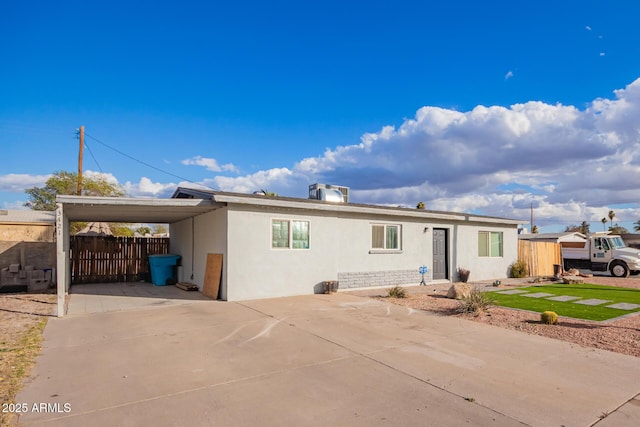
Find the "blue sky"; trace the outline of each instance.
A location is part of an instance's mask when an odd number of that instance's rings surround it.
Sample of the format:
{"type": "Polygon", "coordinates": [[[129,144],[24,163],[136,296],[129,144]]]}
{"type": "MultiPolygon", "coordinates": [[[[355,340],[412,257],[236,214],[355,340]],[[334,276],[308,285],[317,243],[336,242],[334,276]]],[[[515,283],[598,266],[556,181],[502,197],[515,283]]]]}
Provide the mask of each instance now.
{"type": "Polygon", "coordinates": [[[124,186],[131,196],[168,197],[178,185],[196,183],[220,190],[248,192],[264,188],[283,195],[305,197],[308,183],[321,182],[351,186],[354,202],[412,206],[423,200],[429,208],[529,219],[531,203],[535,206],[535,223],[544,231],[559,231],[567,225],[590,221],[594,230],[602,230],[601,218],[614,209],[617,223],[630,229],[640,217],[640,50],[640,3],[632,1],[493,2],[345,1],[300,2],[288,1],[229,3],[185,0],[181,2],[12,2],[1,7],[0,22],[0,143],[4,153],[0,168],[0,208],[18,209],[27,199],[23,189],[42,184],[56,170],[77,170],[78,141],[73,136],[80,124],[86,127],[85,174],[103,173],[124,186]],[[163,173],[120,155],[109,146],[167,172],[163,173]]]}

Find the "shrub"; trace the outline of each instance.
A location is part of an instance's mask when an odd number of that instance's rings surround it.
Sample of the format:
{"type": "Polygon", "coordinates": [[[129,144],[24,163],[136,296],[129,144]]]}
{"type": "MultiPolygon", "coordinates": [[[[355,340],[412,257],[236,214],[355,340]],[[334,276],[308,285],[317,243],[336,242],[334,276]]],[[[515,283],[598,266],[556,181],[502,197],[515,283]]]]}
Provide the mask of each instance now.
{"type": "Polygon", "coordinates": [[[486,311],[490,306],[494,305],[495,299],[491,293],[474,288],[469,294],[468,296],[464,297],[459,301],[459,305],[457,311],[464,314],[473,314],[477,315],[482,312],[486,311]]]}
{"type": "Polygon", "coordinates": [[[528,267],[525,261],[521,260],[518,260],[514,262],[510,265],[511,278],[523,278],[528,276],[528,267]]]}
{"type": "Polygon", "coordinates": [[[388,296],[394,298],[404,298],[406,297],[406,293],[405,289],[399,286],[394,286],[388,290],[388,296]]]}
{"type": "Polygon", "coordinates": [[[545,324],[549,324],[554,325],[552,324],[557,324],[558,316],[555,312],[551,311],[546,311],[541,314],[541,322],[545,324]]]}
{"type": "Polygon", "coordinates": [[[468,280],[470,275],[470,270],[460,267],[459,266],[458,271],[459,280],[464,283],[467,283],[468,280]]]}

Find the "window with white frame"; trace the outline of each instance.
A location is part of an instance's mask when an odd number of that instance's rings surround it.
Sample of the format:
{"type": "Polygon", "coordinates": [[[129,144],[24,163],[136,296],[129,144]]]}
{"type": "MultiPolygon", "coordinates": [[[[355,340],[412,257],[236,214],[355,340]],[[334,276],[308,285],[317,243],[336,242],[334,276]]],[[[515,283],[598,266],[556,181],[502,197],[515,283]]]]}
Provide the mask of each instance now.
{"type": "Polygon", "coordinates": [[[503,257],[503,232],[495,232],[479,231],[478,236],[478,255],[481,257],[503,257]]]}
{"type": "Polygon", "coordinates": [[[372,224],[371,229],[372,231],[371,248],[375,250],[401,250],[401,226],[396,224],[372,224]]]}
{"type": "Polygon", "coordinates": [[[274,219],[272,222],[272,248],[299,249],[309,249],[309,221],[287,220],[278,220],[274,219]]]}

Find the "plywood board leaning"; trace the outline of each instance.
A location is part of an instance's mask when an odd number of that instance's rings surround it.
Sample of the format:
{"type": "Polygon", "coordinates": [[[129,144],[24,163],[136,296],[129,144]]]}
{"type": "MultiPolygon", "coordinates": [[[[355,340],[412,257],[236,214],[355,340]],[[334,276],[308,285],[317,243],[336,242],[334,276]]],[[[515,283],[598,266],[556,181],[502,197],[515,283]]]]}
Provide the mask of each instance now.
{"type": "Polygon", "coordinates": [[[220,286],[223,260],[223,254],[214,254],[208,253],[207,257],[204,282],[203,285],[202,294],[213,299],[218,299],[218,295],[220,286]]]}

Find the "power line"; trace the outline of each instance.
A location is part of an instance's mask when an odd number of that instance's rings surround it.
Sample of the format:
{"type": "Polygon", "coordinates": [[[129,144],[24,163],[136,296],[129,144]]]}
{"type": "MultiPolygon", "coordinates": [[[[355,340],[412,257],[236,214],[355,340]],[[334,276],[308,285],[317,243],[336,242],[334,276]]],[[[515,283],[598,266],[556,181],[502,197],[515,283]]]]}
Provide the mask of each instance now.
{"type": "Polygon", "coordinates": [[[93,153],[89,145],[88,145],[85,140],[85,146],[88,150],[90,154],[97,166],[100,171],[100,172],[104,174],[104,172],[101,167],[93,153]]]}
{"type": "Polygon", "coordinates": [[[85,135],[98,143],[127,158],[157,171],[181,180],[208,188],[214,189],[207,186],[164,170],[148,163],[138,159],[119,150],[107,144],[93,136],[85,132],[85,135]]]}

